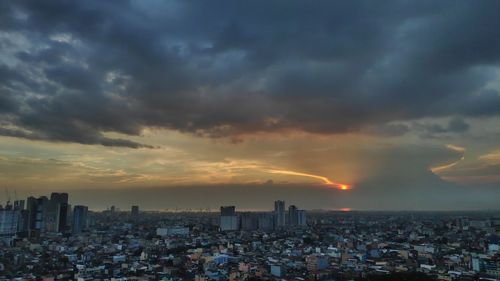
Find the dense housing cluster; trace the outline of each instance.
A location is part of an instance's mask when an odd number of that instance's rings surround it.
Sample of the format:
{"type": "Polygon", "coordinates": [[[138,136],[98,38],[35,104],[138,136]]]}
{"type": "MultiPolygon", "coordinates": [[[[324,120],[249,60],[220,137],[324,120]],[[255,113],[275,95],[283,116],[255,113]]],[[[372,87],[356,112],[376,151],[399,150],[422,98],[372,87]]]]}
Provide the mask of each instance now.
{"type": "Polygon", "coordinates": [[[113,207],[103,212],[93,212],[82,206],[69,207],[67,194],[54,194],[49,198],[28,199],[26,208],[22,202],[5,205],[0,211],[1,246],[0,251],[0,280],[37,280],[437,280],[498,280],[500,276],[500,219],[497,212],[365,212],[311,211],[305,212],[292,205],[285,209],[285,202],[276,200],[273,212],[238,212],[234,206],[222,206],[219,212],[145,212],[134,206],[126,212],[113,207]]]}

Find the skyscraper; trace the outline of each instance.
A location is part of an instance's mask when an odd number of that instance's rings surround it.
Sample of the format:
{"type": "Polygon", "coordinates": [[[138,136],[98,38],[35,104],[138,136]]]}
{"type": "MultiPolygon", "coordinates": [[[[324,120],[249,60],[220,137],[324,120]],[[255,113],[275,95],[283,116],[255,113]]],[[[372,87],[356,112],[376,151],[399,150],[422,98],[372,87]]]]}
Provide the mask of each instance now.
{"type": "Polygon", "coordinates": [[[273,213],[263,213],[258,215],[258,229],[260,230],[269,231],[274,229],[275,217],[273,213]]]}
{"type": "Polygon", "coordinates": [[[45,230],[49,232],[63,232],[66,228],[67,224],[68,202],[68,193],[52,193],[49,201],[45,209],[44,221],[45,225],[45,230]]]}
{"type": "Polygon", "coordinates": [[[235,213],[235,207],[233,206],[222,206],[220,209],[220,230],[223,231],[233,231],[238,230],[239,226],[239,223],[238,218],[235,213]]]}
{"type": "Polygon", "coordinates": [[[19,211],[14,209],[12,205],[11,206],[9,201],[4,208],[0,208],[0,237],[12,236],[16,234],[17,232],[19,216],[19,211]]]}
{"type": "Polygon", "coordinates": [[[285,225],[285,201],[280,200],[276,200],[274,204],[275,225],[277,228],[284,227],[285,225]]]}
{"type": "Polygon", "coordinates": [[[297,221],[297,225],[303,227],[303,226],[307,226],[307,220],[306,211],[304,210],[298,210],[298,214],[297,216],[298,220],[297,221]]]}
{"type": "Polygon", "coordinates": [[[15,201],[14,202],[14,209],[17,210],[24,210],[25,204],[25,200],[17,200],[15,201]]]}
{"type": "Polygon", "coordinates": [[[47,207],[49,201],[46,196],[42,196],[38,198],[33,197],[29,196],[27,200],[27,204],[26,209],[28,211],[27,226],[28,234],[31,238],[31,236],[39,236],[40,232],[44,231],[45,223],[45,219],[47,207]]]}
{"type": "Polygon", "coordinates": [[[78,234],[87,228],[88,206],[76,205],[73,210],[73,215],[72,230],[73,234],[78,234]]]}
{"type": "Polygon", "coordinates": [[[19,214],[18,230],[18,234],[19,236],[24,238],[29,236],[29,229],[30,213],[29,211],[25,209],[20,209],[22,210],[18,210],[19,214]]]}
{"type": "Polygon", "coordinates": [[[139,214],[139,206],[135,205],[131,207],[131,215],[134,216],[138,216],[139,214]]]}
{"type": "Polygon", "coordinates": [[[298,225],[298,208],[294,205],[290,205],[288,209],[288,223],[289,225],[294,226],[298,225]]]}
{"type": "Polygon", "coordinates": [[[247,212],[246,213],[242,213],[240,218],[241,220],[241,229],[244,230],[254,230],[258,229],[258,214],[247,212]]]}
{"type": "Polygon", "coordinates": [[[234,216],[235,214],[235,206],[221,206],[220,209],[220,215],[223,216],[234,216]]]}

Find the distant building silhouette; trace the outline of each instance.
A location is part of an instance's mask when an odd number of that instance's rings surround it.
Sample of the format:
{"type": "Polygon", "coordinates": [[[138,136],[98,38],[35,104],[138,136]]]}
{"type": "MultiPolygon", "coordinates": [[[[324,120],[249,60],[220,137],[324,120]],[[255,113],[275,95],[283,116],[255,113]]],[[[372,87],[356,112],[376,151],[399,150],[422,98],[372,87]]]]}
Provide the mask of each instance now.
{"type": "Polygon", "coordinates": [[[131,215],[134,216],[138,216],[139,214],[139,206],[135,205],[131,207],[131,215]]]}
{"type": "Polygon", "coordinates": [[[220,215],[223,216],[234,216],[235,214],[235,206],[221,206],[220,209],[220,215]]]}

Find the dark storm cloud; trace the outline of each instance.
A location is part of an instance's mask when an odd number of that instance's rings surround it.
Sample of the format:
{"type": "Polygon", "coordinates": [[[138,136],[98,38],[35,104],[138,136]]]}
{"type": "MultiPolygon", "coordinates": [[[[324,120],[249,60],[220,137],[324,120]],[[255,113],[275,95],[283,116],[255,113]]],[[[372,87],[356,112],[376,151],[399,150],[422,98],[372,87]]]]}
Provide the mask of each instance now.
{"type": "MultiPolygon", "coordinates": [[[[500,62],[500,2],[436,1],[317,1],[313,3],[265,1],[168,1],[13,1],[0,4],[1,49],[5,55],[0,56],[0,114],[7,116],[9,124],[23,130],[21,134],[4,129],[0,134],[38,139],[134,147],[141,145],[128,141],[105,138],[103,132],[116,132],[138,136],[144,127],[162,127],[213,137],[234,136],[242,133],[294,129],[325,134],[372,130],[385,135],[402,135],[410,128],[390,123],[425,117],[461,116],[460,118],[498,115],[500,111],[500,94],[483,87],[496,78],[495,69],[500,62]]],[[[427,128],[434,131],[464,132],[469,127],[462,119],[453,119],[447,128],[427,128]]]]}
{"type": "Polygon", "coordinates": [[[430,122],[416,122],[411,126],[415,131],[419,131],[421,133],[421,137],[426,138],[448,138],[452,134],[461,134],[466,132],[469,130],[470,126],[463,118],[459,117],[453,117],[445,124],[436,123],[430,122]]]}
{"type": "Polygon", "coordinates": [[[381,136],[400,136],[405,134],[409,132],[410,131],[410,127],[404,124],[382,124],[372,127],[368,128],[365,132],[368,133],[381,136]]]}
{"type": "Polygon", "coordinates": [[[470,126],[470,125],[460,118],[455,118],[451,119],[448,125],[448,130],[454,132],[463,132],[468,130],[470,126]]]}
{"type": "Polygon", "coordinates": [[[143,147],[148,148],[153,148],[153,146],[146,145],[124,139],[109,138],[104,136],[100,134],[97,134],[93,131],[87,132],[84,130],[80,130],[77,134],[73,135],[64,131],[62,135],[58,135],[54,132],[51,131],[51,136],[44,135],[43,130],[39,130],[39,132],[28,132],[21,130],[5,128],[0,128],[0,135],[5,136],[29,139],[30,140],[43,140],[47,141],[54,140],[61,141],[74,142],[84,144],[99,144],[105,146],[116,146],[134,148],[139,148],[143,147]]]}

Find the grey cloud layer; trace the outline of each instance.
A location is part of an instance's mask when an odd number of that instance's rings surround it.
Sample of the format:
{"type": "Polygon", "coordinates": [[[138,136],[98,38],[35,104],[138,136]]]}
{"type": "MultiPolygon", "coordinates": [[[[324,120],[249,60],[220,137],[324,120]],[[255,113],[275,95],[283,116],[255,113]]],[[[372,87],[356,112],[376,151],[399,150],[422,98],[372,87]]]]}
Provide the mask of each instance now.
{"type": "Polygon", "coordinates": [[[498,115],[500,111],[500,94],[493,89],[486,89],[485,85],[493,80],[500,61],[500,1],[483,1],[476,3],[465,1],[317,1],[313,3],[265,1],[26,1],[4,1],[0,6],[0,96],[1,134],[25,138],[133,147],[142,147],[139,143],[105,137],[103,132],[116,132],[137,136],[143,127],[163,127],[212,137],[232,136],[248,132],[294,129],[327,134],[357,131],[367,127],[377,128],[387,135],[404,134],[408,129],[390,122],[426,117],[453,117],[447,128],[428,128],[431,133],[435,129],[463,133],[469,125],[460,118],[498,115]]]}

